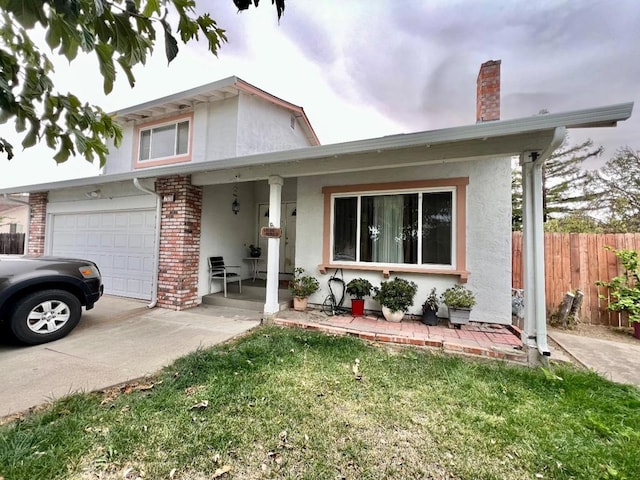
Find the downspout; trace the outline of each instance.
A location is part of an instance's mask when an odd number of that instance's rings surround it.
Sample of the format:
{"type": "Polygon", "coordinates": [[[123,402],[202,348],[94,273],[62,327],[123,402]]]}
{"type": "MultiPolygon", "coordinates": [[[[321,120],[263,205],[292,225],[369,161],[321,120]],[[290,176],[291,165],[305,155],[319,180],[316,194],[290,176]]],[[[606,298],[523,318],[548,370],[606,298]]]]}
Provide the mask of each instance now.
{"type": "Polygon", "coordinates": [[[150,309],[156,307],[158,300],[158,274],[160,250],[160,234],[162,205],[162,198],[160,194],[141,185],[138,178],[134,178],[133,181],[134,185],[138,190],[156,197],[156,220],[154,246],[154,265],[153,270],[154,274],[152,284],[152,297],[151,301],[146,307],[150,309]]]}
{"type": "Polygon", "coordinates": [[[28,253],[29,238],[31,211],[29,202],[10,197],[6,192],[3,196],[7,202],[22,205],[26,205],[28,208],[28,213],[26,225],[25,238],[23,255],[27,255],[28,253]]]}
{"type": "Polygon", "coordinates": [[[550,351],[547,340],[545,283],[544,242],[543,215],[543,179],[542,170],[544,163],[562,143],[565,137],[566,131],[565,127],[557,127],[549,144],[543,152],[530,152],[529,158],[522,157],[524,197],[523,199],[524,217],[525,269],[527,285],[525,285],[525,333],[527,346],[536,347],[541,356],[546,357],[550,356],[550,351]],[[535,346],[530,343],[535,339],[535,346]]]}

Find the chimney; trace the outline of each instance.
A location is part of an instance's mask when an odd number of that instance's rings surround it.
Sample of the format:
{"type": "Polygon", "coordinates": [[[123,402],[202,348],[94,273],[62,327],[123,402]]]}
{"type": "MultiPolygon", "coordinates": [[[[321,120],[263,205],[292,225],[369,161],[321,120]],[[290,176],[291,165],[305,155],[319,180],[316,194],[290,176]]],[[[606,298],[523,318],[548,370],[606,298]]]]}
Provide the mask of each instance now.
{"type": "Polygon", "coordinates": [[[501,60],[491,60],[482,64],[477,79],[477,94],[476,117],[477,123],[489,121],[500,120],[500,70],[501,60]]]}

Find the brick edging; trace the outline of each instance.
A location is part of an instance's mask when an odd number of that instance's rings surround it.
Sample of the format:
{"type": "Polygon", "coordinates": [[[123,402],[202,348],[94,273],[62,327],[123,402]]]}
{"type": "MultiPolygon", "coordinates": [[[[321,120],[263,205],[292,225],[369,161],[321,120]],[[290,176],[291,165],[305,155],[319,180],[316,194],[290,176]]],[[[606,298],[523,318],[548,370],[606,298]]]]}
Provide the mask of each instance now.
{"type": "Polygon", "coordinates": [[[487,348],[465,345],[443,340],[434,340],[415,338],[406,336],[383,333],[364,332],[359,330],[313,323],[309,323],[301,321],[288,319],[274,318],[274,324],[287,327],[295,327],[310,330],[315,330],[334,335],[348,335],[356,337],[366,341],[388,343],[434,348],[446,353],[463,354],[515,362],[521,364],[527,364],[527,357],[520,353],[510,353],[487,348]]]}

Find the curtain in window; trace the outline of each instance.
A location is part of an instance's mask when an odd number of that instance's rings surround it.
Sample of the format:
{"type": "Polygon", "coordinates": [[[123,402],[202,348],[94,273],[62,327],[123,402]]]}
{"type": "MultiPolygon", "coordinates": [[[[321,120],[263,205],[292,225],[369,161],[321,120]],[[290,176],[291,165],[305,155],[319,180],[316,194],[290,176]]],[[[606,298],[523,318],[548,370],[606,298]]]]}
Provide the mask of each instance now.
{"type": "Polygon", "coordinates": [[[413,263],[417,254],[417,194],[393,195],[363,196],[361,200],[361,251],[360,260],[364,261],[384,263],[413,263]]]}

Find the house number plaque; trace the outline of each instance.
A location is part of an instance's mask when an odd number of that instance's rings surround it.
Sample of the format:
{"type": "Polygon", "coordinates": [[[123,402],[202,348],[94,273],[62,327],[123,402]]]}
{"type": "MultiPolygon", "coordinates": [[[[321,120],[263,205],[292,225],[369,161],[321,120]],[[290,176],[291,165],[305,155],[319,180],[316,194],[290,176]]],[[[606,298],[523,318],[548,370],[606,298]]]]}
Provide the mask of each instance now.
{"type": "Polygon", "coordinates": [[[260,231],[260,236],[263,238],[280,238],[282,233],[281,228],[275,227],[262,227],[260,231]]]}

